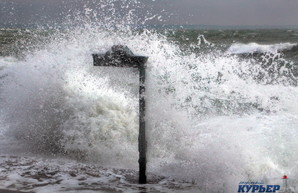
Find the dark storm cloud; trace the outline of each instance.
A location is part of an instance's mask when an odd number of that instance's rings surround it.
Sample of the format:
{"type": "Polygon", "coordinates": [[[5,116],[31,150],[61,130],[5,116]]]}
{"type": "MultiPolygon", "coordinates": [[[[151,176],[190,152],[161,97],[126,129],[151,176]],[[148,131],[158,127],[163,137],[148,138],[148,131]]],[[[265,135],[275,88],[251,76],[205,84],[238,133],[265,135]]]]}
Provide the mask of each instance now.
{"type": "MultiPolygon", "coordinates": [[[[209,25],[265,25],[267,26],[294,25],[298,26],[298,0],[153,0],[140,0],[143,10],[136,13],[142,18],[146,10],[162,16],[162,18],[149,21],[149,23],[182,24],[189,24],[198,25],[202,24],[209,25]]],[[[0,0],[0,24],[8,23],[19,24],[34,23],[45,24],[53,22],[60,22],[68,15],[73,15],[76,11],[83,12],[84,5],[91,8],[100,10],[100,4],[106,1],[100,0],[90,0],[88,1],[80,0],[9,0],[0,0]]]]}

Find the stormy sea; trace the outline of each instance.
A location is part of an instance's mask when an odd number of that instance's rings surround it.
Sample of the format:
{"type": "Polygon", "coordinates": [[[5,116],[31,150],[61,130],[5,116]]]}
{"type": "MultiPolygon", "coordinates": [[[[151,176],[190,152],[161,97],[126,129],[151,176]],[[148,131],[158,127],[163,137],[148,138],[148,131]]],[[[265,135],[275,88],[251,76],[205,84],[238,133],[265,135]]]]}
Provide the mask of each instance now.
{"type": "Polygon", "coordinates": [[[280,185],[279,192],[298,192],[298,30],[269,29],[265,30],[214,30],[192,29],[181,26],[176,27],[135,25],[133,16],[130,12],[119,20],[114,18],[95,22],[88,17],[95,13],[90,9],[86,15],[66,21],[65,25],[55,27],[5,27],[0,30],[0,189],[16,191],[43,193],[53,192],[169,192],[224,193],[239,192],[239,184],[246,182],[257,182],[265,185],[280,185]],[[146,126],[148,149],[147,156],[148,184],[142,185],[138,184],[138,150],[139,106],[138,73],[135,69],[93,66],[92,53],[105,53],[114,45],[126,45],[134,54],[148,57],[146,73],[146,126]],[[287,175],[287,191],[283,185],[283,175],[287,175]]]}

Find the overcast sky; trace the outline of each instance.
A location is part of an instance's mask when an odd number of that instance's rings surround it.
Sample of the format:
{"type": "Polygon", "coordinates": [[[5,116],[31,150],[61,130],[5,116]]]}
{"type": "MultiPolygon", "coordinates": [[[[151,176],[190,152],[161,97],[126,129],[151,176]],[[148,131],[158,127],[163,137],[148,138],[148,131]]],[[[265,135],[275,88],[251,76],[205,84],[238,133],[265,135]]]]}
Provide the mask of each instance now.
{"type": "MultiPolygon", "coordinates": [[[[162,16],[162,21],[154,20],[149,22],[157,24],[200,25],[239,26],[278,26],[285,25],[298,26],[298,0],[153,0],[138,0],[144,9],[137,12],[140,15],[144,14],[144,10],[147,9],[162,16]]],[[[85,4],[93,9],[101,10],[101,5],[109,0],[51,0],[0,0],[0,24],[9,23],[25,24],[30,23],[40,23],[61,22],[66,15],[71,14],[76,10],[82,10],[85,4]]]]}

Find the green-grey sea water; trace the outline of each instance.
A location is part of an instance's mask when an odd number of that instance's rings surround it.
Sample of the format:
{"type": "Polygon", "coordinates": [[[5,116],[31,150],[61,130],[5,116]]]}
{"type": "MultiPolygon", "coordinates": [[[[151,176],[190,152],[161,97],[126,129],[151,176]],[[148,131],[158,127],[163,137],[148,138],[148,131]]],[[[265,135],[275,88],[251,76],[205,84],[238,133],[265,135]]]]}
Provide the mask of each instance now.
{"type": "MultiPolygon", "coordinates": [[[[183,49],[188,50],[191,45],[198,43],[198,37],[204,37],[209,42],[213,44],[215,48],[225,52],[232,44],[239,43],[245,44],[254,43],[262,45],[268,45],[288,43],[297,44],[291,48],[279,50],[283,57],[294,64],[298,64],[298,30],[292,29],[273,29],[255,30],[251,29],[245,30],[211,30],[189,29],[159,29],[155,32],[165,35],[169,41],[175,42],[178,45],[183,49]]],[[[17,56],[24,51],[32,50],[39,46],[41,41],[45,41],[47,37],[56,32],[52,30],[22,29],[8,29],[2,28],[0,31],[0,56],[17,56]]]]}

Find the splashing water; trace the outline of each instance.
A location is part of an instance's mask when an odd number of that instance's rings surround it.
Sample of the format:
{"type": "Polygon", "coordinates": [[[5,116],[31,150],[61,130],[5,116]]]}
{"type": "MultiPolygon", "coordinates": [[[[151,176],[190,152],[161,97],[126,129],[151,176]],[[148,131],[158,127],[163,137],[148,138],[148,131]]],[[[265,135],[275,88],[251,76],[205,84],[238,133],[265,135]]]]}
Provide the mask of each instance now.
{"type": "MultiPolygon", "coordinates": [[[[209,43],[202,34],[187,52],[182,51],[180,47],[164,35],[153,30],[136,31],[132,26],[142,21],[135,18],[132,7],[138,8],[138,2],[124,1],[112,1],[102,5],[105,12],[101,13],[86,6],[84,19],[78,14],[75,20],[80,22],[79,27],[71,27],[58,31],[46,38],[42,46],[38,43],[37,48],[24,53],[24,58],[2,57],[0,62],[1,76],[1,112],[3,116],[1,135],[8,139],[12,137],[25,147],[21,151],[49,155],[62,155],[86,161],[94,161],[103,166],[137,169],[138,152],[137,147],[138,125],[138,73],[130,69],[99,68],[93,66],[91,54],[95,52],[104,52],[115,44],[125,44],[136,54],[149,56],[147,74],[147,102],[148,170],[156,174],[192,181],[197,184],[202,192],[236,192],[239,181],[260,180],[272,183],[285,173],[297,180],[297,154],[298,97],[297,79],[286,66],[272,62],[269,68],[264,68],[264,63],[223,53],[217,49],[215,44],[209,43]],[[213,51],[206,54],[203,50],[204,41],[209,48],[213,51]],[[126,15],[119,15],[118,8],[127,10],[126,15]],[[190,49],[200,50],[195,52],[190,49]]],[[[291,185],[294,190],[298,190],[298,181],[292,181],[291,185]]]]}

